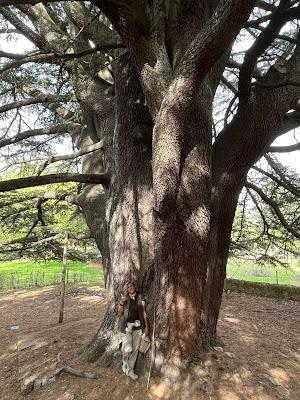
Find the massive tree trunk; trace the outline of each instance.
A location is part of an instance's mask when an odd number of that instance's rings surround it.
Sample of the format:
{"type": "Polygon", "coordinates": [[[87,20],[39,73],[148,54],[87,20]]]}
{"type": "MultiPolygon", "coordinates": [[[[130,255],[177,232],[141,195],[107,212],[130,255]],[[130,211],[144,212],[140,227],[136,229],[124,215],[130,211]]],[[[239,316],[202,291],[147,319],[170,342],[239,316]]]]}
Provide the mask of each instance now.
{"type": "MultiPolygon", "coordinates": [[[[110,167],[111,185],[106,197],[106,213],[105,222],[109,260],[104,260],[106,289],[108,293],[108,309],[103,322],[96,335],[83,351],[82,358],[86,360],[97,360],[102,365],[121,365],[118,350],[118,323],[114,309],[127,279],[135,279],[146,297],[151,326],[154,330],[156,348],[155,371],[168,374],[171,366],[174,375],[174,368],[182,370],[199,361],[200,351],[215,338],[215,330],[220,302],[204,304],[204,300],[211,229],[211,139],[212,103],[217,80],[216,76],[223,69],[218,65],[201,87],[195,98],[185,82],[186,91],[176,84],[170,88],[154,124],[145,105],[136,71],[128,55],[124,55],[114,67],[116,92],[116,123],[111,148],[113,161],[110,167]],[[205,306],[214,308],[215,319],[211,337],[204,335],[203,312],[205,306]]],[[[222,247],[222,257],[226,260],[227,254],[222,247]]],[[[228,234],[227,253],[231,226],[227,230],[228,234]]],[[[145,372],[148,367],[145,361],[142,368],[145,372]]],[[[221,295],[223,282],[219,281],[221,295]]],[[[233,223],[231,218],[225,222],[233,223]]],[[[218,209],[223,210],[218,202],[218,209]]],[[[210,291],[211,298],[215,295],[210,291]]]]}
{"type": "MultiPolygon", "coordinates": [[[[262,87],[251,89],[251,71],[241,71],[239,111],[212,143],[212,111],[214,95],[227,61],[232,41],[251,11],[255,1],[235,1],[211,2],[211,8],[206,1],[197,2],[190,0],[170,7],[167,26],[159,13],[154,12],[151,31],[145,13],[134,15],[137,20],[131,25],[134,10],[104,1],[99,1],[102,11],[109,17],[128,48],[128,53],[114,62],[115,96],[115,112],[114,131],[109,147],[107,168],[111,177],[110,187],[105,194],[104,240],[105,244],[104,261],[105,282],[108,295],[108,309],[101,327],[82,353],[82,359],[98,360],[101,365],[121,364],[118,349],[118,323],[114,310],[126,281],[130,279],[135,280],[147,299],[150,323],[154,333],[156,351],[154,367],[156,372],[177,377],[192,370],[198,364],[202,351],[216,340],[216,330],[224,284],[232,224],[239,195],[250,167],[274,138],[274,133],[281,128],[282,118],[298,95],[298,90],[287,89],[270,91],[266,94],[262,87]],[[181,20],[180,37],[174,34],[174,22],[181,20]],[[215,7],[219,7],[217,12],[212,15],[215,7]],[[263,121],[268,114],[268,123],[263,121]]],[[[272,84],[279,77],[284,80],[284,74],[274,69],[263,77],[267,84],[272,84]]],[[[295,70],[296,52],[294,61],[292,56],[287,65],[287,69],[295,70]]],[[[96,227],[91,217],[87,222],[96,227]]],[[[253,56],[249,50],[249,60],[253,56]]]]}

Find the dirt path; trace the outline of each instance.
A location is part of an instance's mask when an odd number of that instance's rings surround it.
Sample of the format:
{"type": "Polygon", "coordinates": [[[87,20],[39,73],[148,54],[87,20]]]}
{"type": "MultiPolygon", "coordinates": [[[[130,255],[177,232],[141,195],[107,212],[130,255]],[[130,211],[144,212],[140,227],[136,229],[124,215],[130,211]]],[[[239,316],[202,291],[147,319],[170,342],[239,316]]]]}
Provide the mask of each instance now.
{"type": "MultiPolygon", "coordinates": [[[[101,369],[89,364],[81,364],[76,357],[79,348],[91,337],[98,327],[105,310],[104,293],[99,287],[73,289],[67,296],[64,324],[58,325],[58,303],[59,299],[57,289],[49,288],[27,291],[21,290],[0,295],[0,332],[1,336],[0,369],[0,400],[24,399],[29,400],[96,400],[108,398],[114,400],[151,400],[164,399],[177,400],[185,398],[183,394],[170,389],[159,380],[153,379],[149,392],[146,392],[146,379],[141,379],[133,383],[120,373],[107,369],[101,369]],[[97,380],[79,378],[63,373],[52,382],[33,391],[25,396],[21,395],[20,384],[23,379],[35,373],[43,376],[44,372],[50,368],[58,353],[67,364],[100,374],[101,378],[97,380]]],[[[205,364],[209,371],[208,384],[197,394],[188,396],[189,400],[268,400],[277,399],[300,400],[300,303],[255,297],[238,294],[224,295],[219,327],[219,335],[225,346],[217,348],[208,358],[205,364]]]]}

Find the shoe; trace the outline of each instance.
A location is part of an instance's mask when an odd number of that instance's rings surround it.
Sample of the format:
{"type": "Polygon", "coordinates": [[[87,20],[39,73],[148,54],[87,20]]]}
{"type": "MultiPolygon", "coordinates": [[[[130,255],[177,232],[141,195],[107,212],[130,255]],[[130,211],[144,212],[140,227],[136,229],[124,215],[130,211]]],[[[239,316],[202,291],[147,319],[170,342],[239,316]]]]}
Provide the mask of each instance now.
{"type": "Polygon", "coordinates": [[[132,371],[134,370],[131,370],[127,372],[127,376],[131,379],[133,380],[137,380],[138,379],[138,375],[137,375],[132,371]]]}
{"type": "Polygon", "coordinates": [[[126,362],[123,362],[122,369],[123,373],[127,375],[127,374],[129,370],[129,368],[126,362]]]}

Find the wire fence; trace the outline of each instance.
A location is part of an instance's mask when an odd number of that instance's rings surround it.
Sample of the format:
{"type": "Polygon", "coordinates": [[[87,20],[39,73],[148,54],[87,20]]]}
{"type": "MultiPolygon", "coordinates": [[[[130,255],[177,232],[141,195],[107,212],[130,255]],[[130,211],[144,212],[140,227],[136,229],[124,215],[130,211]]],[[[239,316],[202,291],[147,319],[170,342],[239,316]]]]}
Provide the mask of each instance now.
{"type": "MultiPolygon", "coordinates": [[[[0,274],[0,289],[13,289],[28,288],[50,286],[59,284],[61,281],[61,272],[34,271],[34,272],[20,274],[15,272],[10,273],[0,274]]],[[[75,271],[67,271],[66,284],[89,283],[95,283],[100,284],[101,282],[100,274],[91,273],[87,272],[75,271]]]]}

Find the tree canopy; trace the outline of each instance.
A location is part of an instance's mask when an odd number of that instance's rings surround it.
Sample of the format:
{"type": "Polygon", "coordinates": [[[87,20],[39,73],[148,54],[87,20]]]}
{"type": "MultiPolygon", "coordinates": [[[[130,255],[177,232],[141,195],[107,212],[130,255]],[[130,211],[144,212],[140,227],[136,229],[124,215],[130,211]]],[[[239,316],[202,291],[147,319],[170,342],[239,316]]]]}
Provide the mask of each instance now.
{"type": "MultiPolygon", "coordinates": [[[[89,107],[103,120],[106,114],[113,113],[114,91],[114,79],[111,67],[113,61],[130,49],[135,44],[131,37],[125,35],[125,26],[118,22],[122,12],[133,18],[132,26],[136,31],[150,28],[155,19],[165,18],[172,26],[172,13],[177,12],[171,4],[153,14],[151,2],[93,2],[50,2],[7,0],[1,2],[1,43],[12,47],[10,52],[1,50],[1,83],[0,87],[1,103],[0,113],[1,123],[1,165],[5,172],[0,183],[0,192],[54,182],[72,181],[86,183],[109,183],[109,177],[106,170],[85,174],[80,165],[80,157],[104,150],[107,135],[94,139],[89,133],[81,135],[84,125],[82,114],[84,107],[89,107]],[[70,136],[75,151],[69,155],[56,154],[60,145],[67,142],[70,136]],[[60,165],[53,174],[53,167],[58,161],[60,165]],[[112,28],[107,16],[111,19],[116,30],[112,28]],[[29,50],[21,51],[23,45],[29,50]]],[[[218,142],[238,113],[243,99],[249,98],[257,88],[268,93],[271,103],[277,101],[274,96],[277,88],[298,92],[299,83],[298,68],[298,29],[299,7],[297,1],[256,1],[253,11],[237,37],[225,67],[214,101],[213,141],[218,142]]],[[[294,236],[299,239],[299,216],[297,203],[299,195],[299,182],[297,173],[287,169],[275,158],[278,153],[299,151],[299,143],[287,146],[268,146],[260,156],[264,157],[263,167],[253,166],[255,173],[249,174],[245,194],[241,199],[241,211],[237,214],[236,229],[239,225],[243,231],[235,235],[233,250],[246,253],[252,250],[251,240],[264,236],[264,249],[279,246],[297,253],[297,245],[291,245],[294,236]],[[250,240],[245,221],[245,206],[251,201],[256,208],[262,227],[260,233],[250,240]]],[[[300,125],[300,111],[298,102],[293,100],[282,117],[282,127],[274,133],[270,127],[270,141],[300,125]]],[[[64,190],[59,188],[47,197],[59,199],[67,198],[64,190]]],[[[37,211],[48,200],[46,195],[39,189],[37,211]]],[[[207,51],[210,55],[218,42],[218,37],[213,36],[207,51]]],[[[17,195],[19,204],[27,201],[28,195],[15,193],[11,199],[17,195]]],[[[7,200],[8,193],[0,196],[3,208],[12,202],[7,200]]],[[[185,67],[179,51],[176,56],[181,69],[185,67]]],[[[33,220],[27,233],[29,237],[34,233],[33,220]]],[[[8,220],[3,211],[6,224],[13,219],[13,213],[8,220]]],[[[195,38],[194,46],[202,46],[195,38]]],[[[78,190],[74,185],[73,195],[78,190]]],[[[220,28],[220,35],[226,35],[220,28]]],[[[207,29],[213,29],[211,23],[207,29]]]]}

